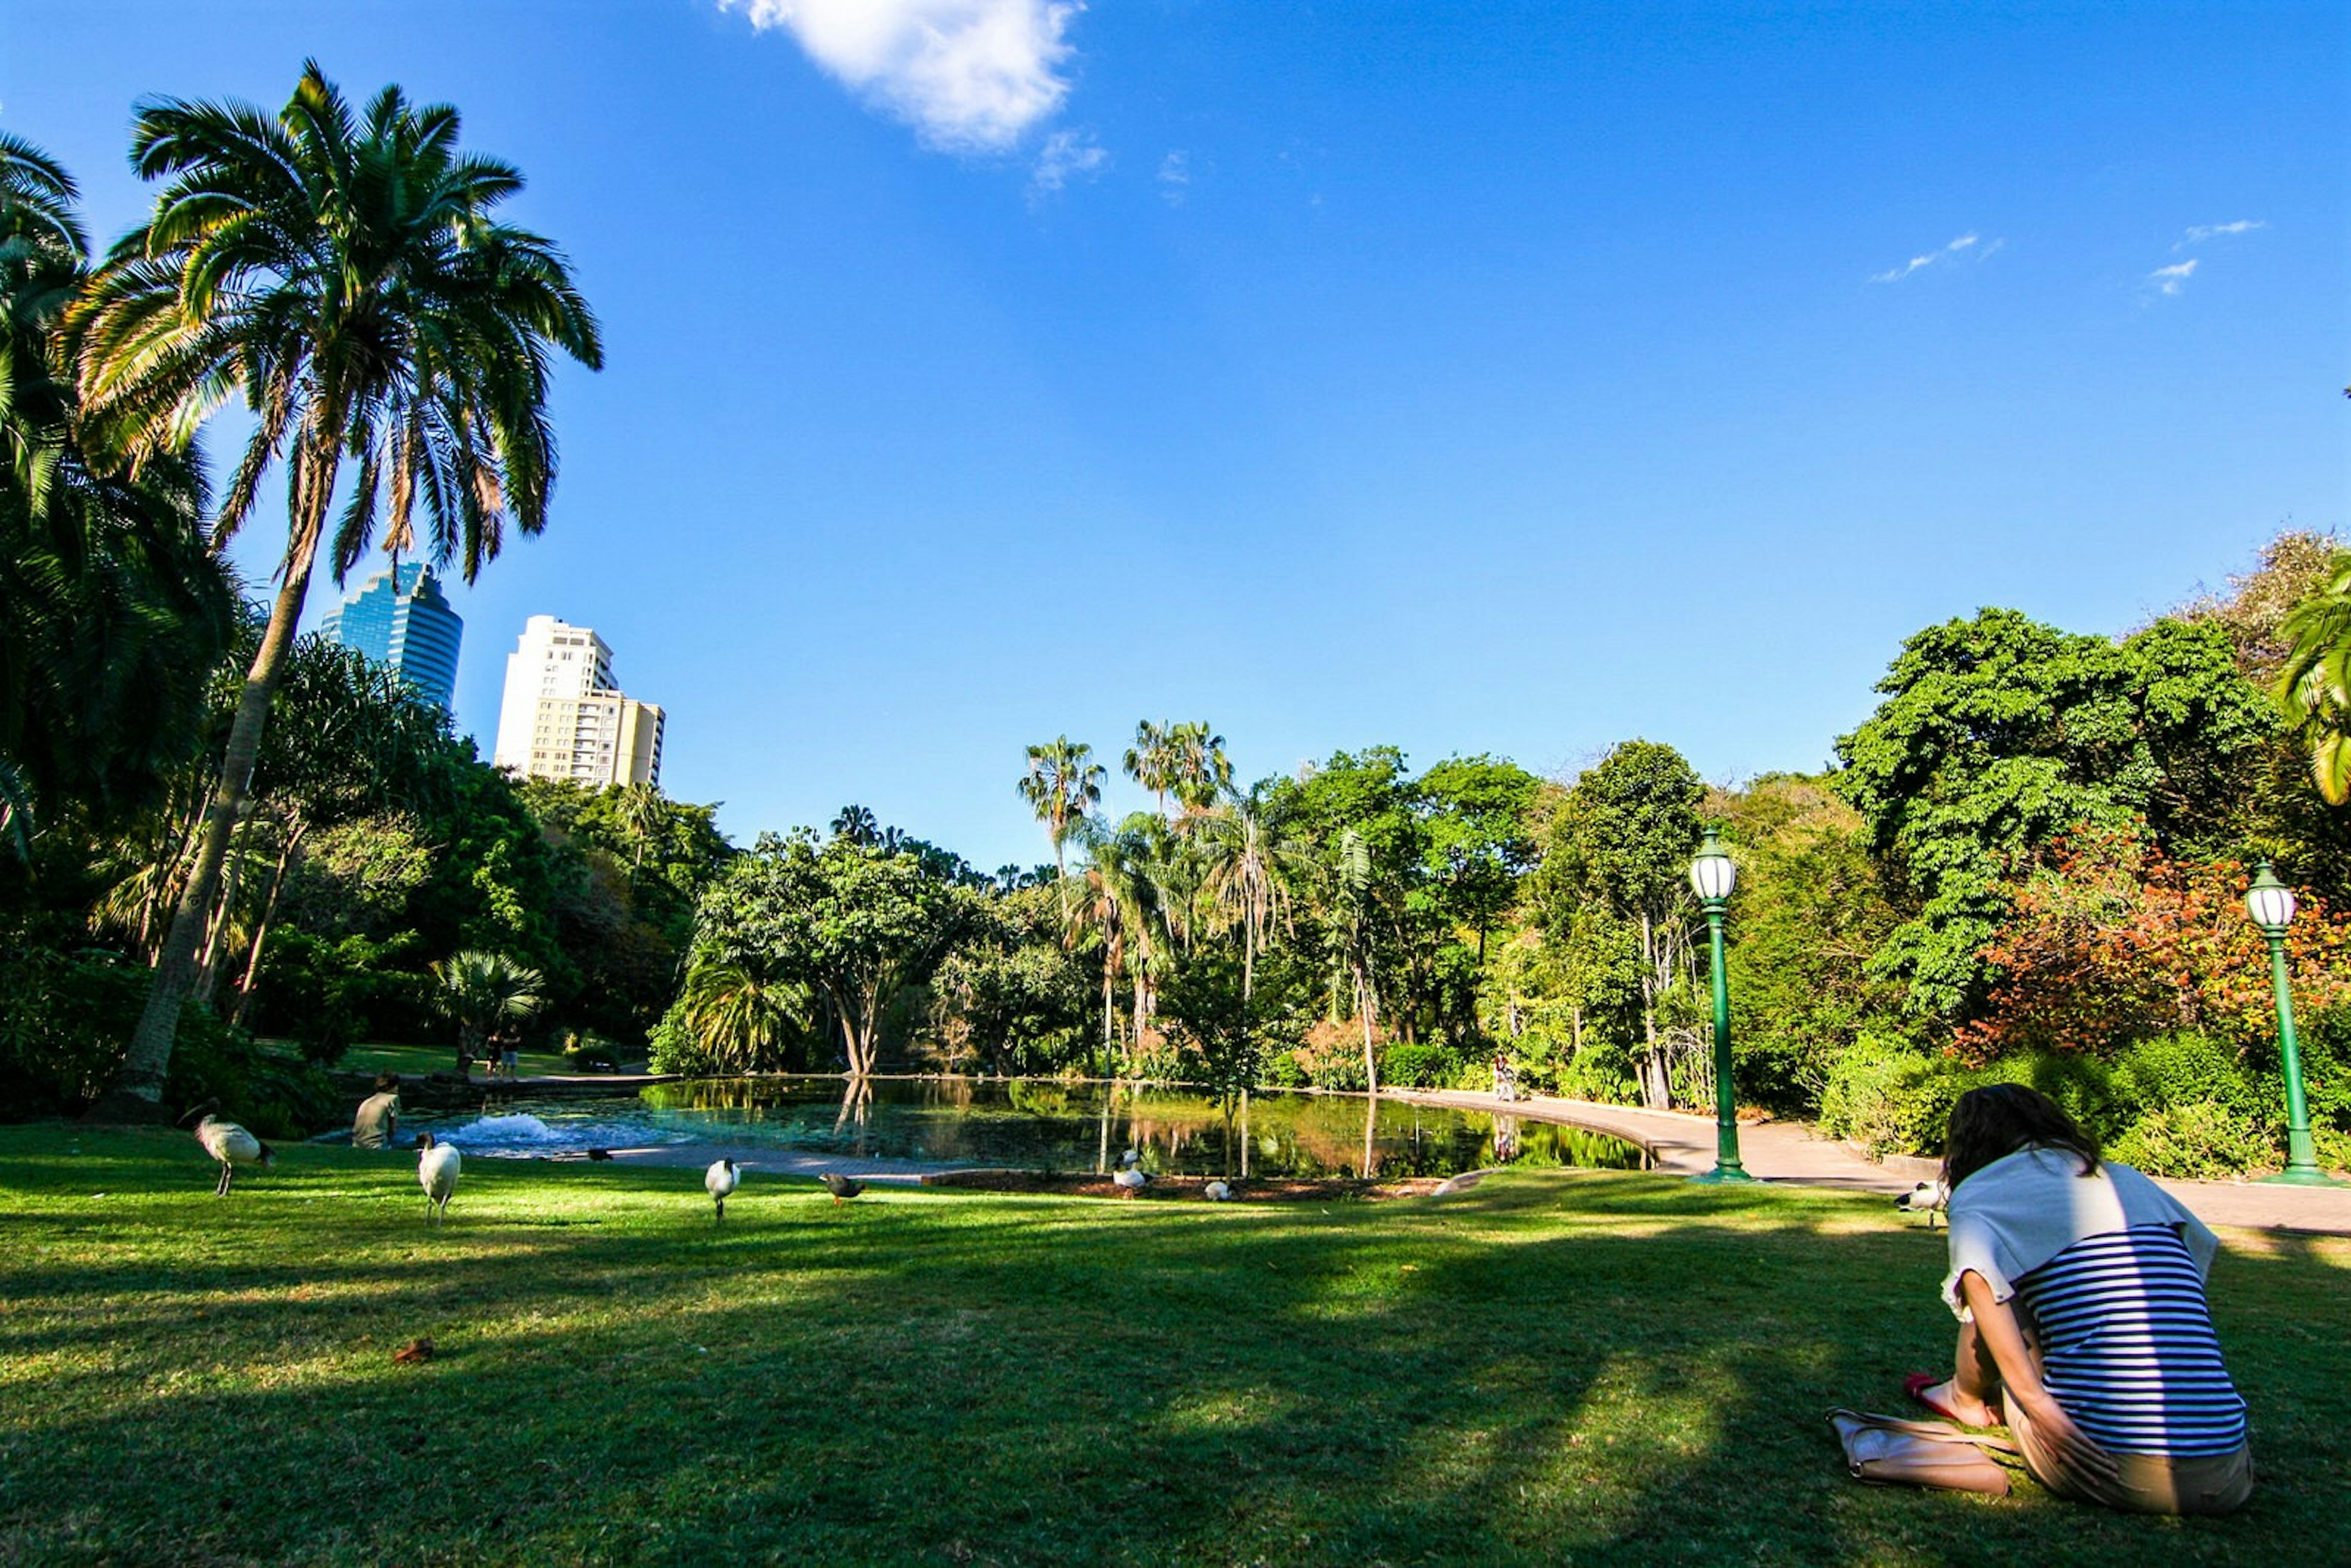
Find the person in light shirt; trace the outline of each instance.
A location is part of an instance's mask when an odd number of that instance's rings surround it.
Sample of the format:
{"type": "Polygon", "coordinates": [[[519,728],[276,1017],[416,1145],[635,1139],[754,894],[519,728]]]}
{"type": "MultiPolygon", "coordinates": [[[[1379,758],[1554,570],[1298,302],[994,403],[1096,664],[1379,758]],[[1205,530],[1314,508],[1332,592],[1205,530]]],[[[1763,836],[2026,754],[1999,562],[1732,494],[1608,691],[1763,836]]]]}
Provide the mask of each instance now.
{"type": "Polygon", "coordinates": [[[2138,1170],[2101,1158],[2098,1143],[2048,1098],[2023,1085],[1997,1084],[1969,1091],[1954,1106],[1946,1144],[1949,1267],[1943,1295],[1960,1321],[1954,1375],[1942,1382],[1922,1373],[1908,1380],[1911,1396],[1937,1413],[1968,1425],[2009,1427],[2034,1479],[2057,1494],[2124,1511],[2168,1514],[2228,1513],[2245,1503],[2254,1488],[2245,1404],[2231,1380],[2210,1315],[2204,1283],[2218,1246],[2211,1231],[2138,1170]]]}
{"type": "Polygon", "coordinates": [[[380,1073],[375,1080],[375,1092],[361,1103],[355,1116],[351,1141],[354,1148],[382,1149],[395,1139],[400,1104],[398,1077],[390,1073],[380,1073]]]}

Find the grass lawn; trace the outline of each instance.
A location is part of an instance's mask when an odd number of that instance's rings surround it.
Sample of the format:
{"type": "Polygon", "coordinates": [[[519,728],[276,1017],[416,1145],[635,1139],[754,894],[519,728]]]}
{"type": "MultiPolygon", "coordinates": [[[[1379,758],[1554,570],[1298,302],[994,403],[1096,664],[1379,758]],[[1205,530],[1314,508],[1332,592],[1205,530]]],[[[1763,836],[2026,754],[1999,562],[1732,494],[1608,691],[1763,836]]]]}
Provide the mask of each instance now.
{"type": "Polygon", "coordinates": [[[1447,1201],[1220,1206],[880,1189],[838,1208],[813,1185],[751,1175],[718,1230],[694,1171],[474,1161],[441,1232],[427,1228],[411,1157],[300,1145],[216,1202],[209,1167],[185,1134],[0,1127],[0,1562],[68,1562],[1391,1563],[2310,1563],[2351,1562],[2351,1240],[2240,1236],[2215,1270],[2216,1313],[2253,1413],[2263,1486],[2248,1511],[2221,1521],[2137,1520],[2059,1502],[2025,1482],[2006,1500],[1865,1488],[1845,1479],[1822,1413],[1832,1405],[1896,1409],[1901,1374],[1944,1361],[1952,1324],[1934,1295],[1943,1245],[1873,1197],[1699,1187],[1642,1175],[1525,1173],[1447,1201]],[[393,1351],[422,1335],[439,1347],[429,1364],[395,1364],[393,1351]]]}
{"type": "MultiPolygon", "coordinates": [[[[339,1070],[371,1072],[388,1071],[414,1075],[454,1071],[455,1063],[454,1045],[375,1044],[354,1045],[334,1064],[339,1070]]],[[[518,1071],[525,1076],[571,1074],[576,1071],[561,1053],[526,1051],[518,1052],[518,1071]]],[[[475,1062],[475,1076],[481,1076],[483,1064],[475,1062]]]]}

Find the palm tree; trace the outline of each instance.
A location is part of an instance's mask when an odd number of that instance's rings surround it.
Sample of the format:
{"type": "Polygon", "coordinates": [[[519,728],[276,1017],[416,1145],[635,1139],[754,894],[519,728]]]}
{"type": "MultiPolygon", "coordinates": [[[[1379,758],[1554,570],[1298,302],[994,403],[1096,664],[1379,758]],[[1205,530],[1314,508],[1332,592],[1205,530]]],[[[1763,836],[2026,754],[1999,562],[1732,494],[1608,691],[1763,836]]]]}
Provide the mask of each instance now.
{"type": "Polygon", "coordinates": [[[614,814],[617,827],[632,846],[632,873],[642,869],[643,855],[647,845],[659,835],[664,825],[663,798],[656,785],[643,782],[615,786],[614,814]]]}
{"type": "Polygon", "coordinates": [[[1057,881],[1066,876],[1065,844],[1070,835],[1101,801],[1105,768],[1092,762],[1091,745],[1072,742],[1063,734],[1050,742],[1027,747],[1028,770],[1017,787],[1048,831],[1056,857],[1057,881]]]}
{"type": "Polygon", "coordinates": [[[1224,751],[1224,737],[1213,732],[1207,721],[1177,724],[1167,732],[1169,789],[1189,814],[1205,813],[1233,789],[1233,766],[1224,751]]]}
{"type": "Polygon", "coordinates": [[[464,1072],[491,1032],[502,1023],[528,1021],[543,1007],[543,976],[501,953],[465,949],[431,967],[437,985],[434,998],[436,1009],[459,1027],[458,1070],[464,1072]]]}
{"type": "Polygon", "coordinates": [[[1088,835],[1088,862],[1076,879],[1078,896],[1064,907],[1065,943],[1073,950],[1084,945],[1099,949],[1102,960],[1103,1077],[1111,1076],[1111,1058],[1116,1036],[1115,985],[1132,966],[1135,975],[1137,1046],[1143,1020],[1143,954],[1148,950],[1144,893],[1120,834],[1088,835]]]}
{"type": "Polygon", "coordinates": [[[1351,983],[1356,1012],[1362,1023],[1368,1092],[1375,1096],[1378,1092],[1375,1037],[1378,999],[1375,980],[1374,891],[1367,843],[1361,831],[1351,826],[1341,831],[1327,867],[1330,907],[1338,957],[1351,983]]]}
{"type": "Polygon", "coordinates": [[[195,864],[173,914],[147,1007],[114,1085],[92,1114],[136,1118],[153,1114],[228,844],[243,810],[265,723],[322,544],[339,581],[381,532],[387,550],[413,549],[420,514],[436,562],[458,559],[467,582],[499,551],[508,524],[529,535],[544,528],[557,458],[546,412],[552,349],[595,369],[603,358],[596,321],[549,242],[491,215],[523,183],[511,165],[458,151],[459,114],[448,105],[413,106],[397,87],[383,88],[360,116],[308,61],[290,101],[274,120],[249,105],[156,99],[139,106],[131,154],[142,177],[168,181],[148,221],[118,244],[70,319],[87,417],[134,465],[183,448],[196,426],[231,395],[242,393],[254,428],[214,521],[214,543],[225,544],[250,517],[263,476],[282,457],[287,468],[288,528],[267,625],[246,680],[195,864]],[[357,467],[329,539],[329,513],[346,456],[357,467]]]}
{"type": "Polygon", "coordinates": [[[1175,727],[1143,720],[1136,725],[1135,744],[1123,753],[1123,767],[1127,775],[1154,794],[1161,816],[1166,816],[1167,797],[1176,781],[1178,758],[1174,734],[1175,727]]]}
{"type": "Polygon", "coordinates": [[[2351,797],[2351,570],[2347,570],[2288,614],[2281,628],[2291,647],[2274,690],[2288,718],[2308,747],[2315,787],[2330,804],[2341,806],[2351,797]]]}
{"type": "Polygon", "coordinates": [[[881,843],[883,835],[875,814],[869,809],[860,805],[851,804],[842,808],[831,821],[831,831],[835,837],[862,847],[869,847],[881,843]]]}
{"type": "Polygon", "coordinates": [[[1222,809],[1204,818],[1200,837],[1208,861],[1202,891],[1213,909],[1241,934],[1244,957],[1242,997],[1244,1021],[1252,995],[1255,957],[1267,947],[1275,922],[1286,918],[1289,901],[1288,878],[1306,862],[1303,847],[1279,834],[1269,821],[1260,791],[1233,797],[1222,809]]]}
{"type": "Polygon", "coordinates": [[[716,1068],[733,1072],[751,1072],[768,1061],[806,999],[799,988],[746,963],[705,960],[690,968],[681,998],[684,1020],[716,1068]]]}
{"type": "Polygon", "coordinates": [[[79,400],[57,330],[87,280],[85,243],[72,207],[78,193],[67,172],[29,143],[0,132],[0,835],[22,855],[37,807],[75,803],[101,817],[152,801],[200,746],[209,673],[235,628],[228,578],[204,543],[204,477],[193,454],[154,462],[135,476],[90,459],[76,433],[79,400]]]}

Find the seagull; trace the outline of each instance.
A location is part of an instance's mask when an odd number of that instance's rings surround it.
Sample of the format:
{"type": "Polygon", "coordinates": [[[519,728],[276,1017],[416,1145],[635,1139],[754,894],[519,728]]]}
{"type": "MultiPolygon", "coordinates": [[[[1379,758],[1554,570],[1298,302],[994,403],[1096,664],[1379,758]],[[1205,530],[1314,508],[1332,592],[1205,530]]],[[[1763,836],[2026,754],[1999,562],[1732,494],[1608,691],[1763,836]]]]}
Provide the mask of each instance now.
{"type": "Polygon", "coordinates": [[[1112,1179],[1116,1186],[1132,1193],[1138,1192],[1152,1179],[1148,1174],[1139,1169],[1130,1167],[1122,1169],[1113,1174],[1112,1179]]]}
{"type": "Polygon", "coordinates": [[[831,1195],[837,1206],[843,1199],[854,1198],[864,1190],[865,1182],[833,1172],[824,1172],[820,1178],[831,1195]]]}
{"type": "Polygon", "coordinates": [[[203,1116],[193,1132],[197,1142],[221,1166],[214,1196],[225,1197],[230,1190],[235,1164],[257,1164],[266,1167],[275,1163],[275,1151],[238,1124],[221,1121],[213,1113],[220,1103],[213,1099],[195,1108],[181,1120],[183,1124],[202,1111],[203,1116]]]}
{"type": "Polygon", "coordinates": [[[723,1222],[725,1201],[738,1188],[741,1174],[731,1157],[722,1157],[706,1169],[705,1186],[715,1201],[716,1221],[723,1222]]]}
{"type": "Polygon", "coordinates": [[[428,1197],[428,1219],[437,1214],[441,1222],[445,1223],[446,1207],[454,1192],[462,1165],[461,1153],[454,1146],[438,1141],[428,1132],[421,1134],[418,1141],[420,1183],[428,1197]]]}
{"type": "Polygon", "coordinates": [[[1233,1195],[1228,1183],[1220,1178],[1207,1182],[1203,1189],[1205,1197],[1211,1201],[1224,1201],[1231,1199],[1233,1195]]]}

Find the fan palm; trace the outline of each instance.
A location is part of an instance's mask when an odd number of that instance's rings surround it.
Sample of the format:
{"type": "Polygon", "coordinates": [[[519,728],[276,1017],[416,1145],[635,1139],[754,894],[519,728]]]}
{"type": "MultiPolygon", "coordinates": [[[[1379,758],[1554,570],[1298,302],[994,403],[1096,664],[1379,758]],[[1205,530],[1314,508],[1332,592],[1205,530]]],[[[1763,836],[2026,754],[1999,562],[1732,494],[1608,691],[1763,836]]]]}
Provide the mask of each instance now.
{"type": "Polygon", "coordinates": [[[1091,745],[1071,742],[1065,734],[1050,742],[1027,747],[1028,770],[1017,787],[1048,831],[1056,857],[1057,881],[1066,876],[1065,844],[1070,835],[1101,801],[1105,768],[1092,762],[1091,745]]]}
{"type": "Polygon", "coordinates": [[[803,991],[750,964],[710,959],[695,963],[688,973],[682,997],[684,1022],[705,1052],[713,1068],[722,1071],[748,1072],[768,1064],[806,999],[803,991]]]}
{"type": "Polygon", "coordinates": [[[437,986],[433,998],[436,1009],[460,1028],[459,1069],[481,1053],[481,1048],[492,1031],[503,1023],[526,1021],[538,1014],[544,1003],[541,974],[502,953],[465,949],[431,967],[437,986]]]}
{"type": "Polygon", "coordinates": [[[266,717],[321,548],[339,580],[381,535],[386,549],[413,549],[421,523],[436,562],[458,561],[468,582],[500,549],[507,525],[531,535],[544,528],[557,456],[546,413],[552,350],[600,367],[602,353],[595,320],[550,243],[491,215],[523,183],[512,166],[458,151],[459,116],[451,106],[413,106],[396,86],[384,88],[360,114],[311,62],[276,118],[247,105],[156,99],[139,106],[131,154],[142,177],[167,181],[147,222],[118,244],[70,320],[87,417],[134,464],[183,449],[204,417],[240,393],[255,426],[214,518],[216,546],[249,519],[263,476],[282,458],[287,469],[288,528],[267,625],[246,681],[197,858],[162,947],[150,1002],[100,1114],[140,1116],[156,1104],[229,839],[244,809],[266,717]],[[329,515],[347,456],[356,468],[330,534],[329,515]]]}

